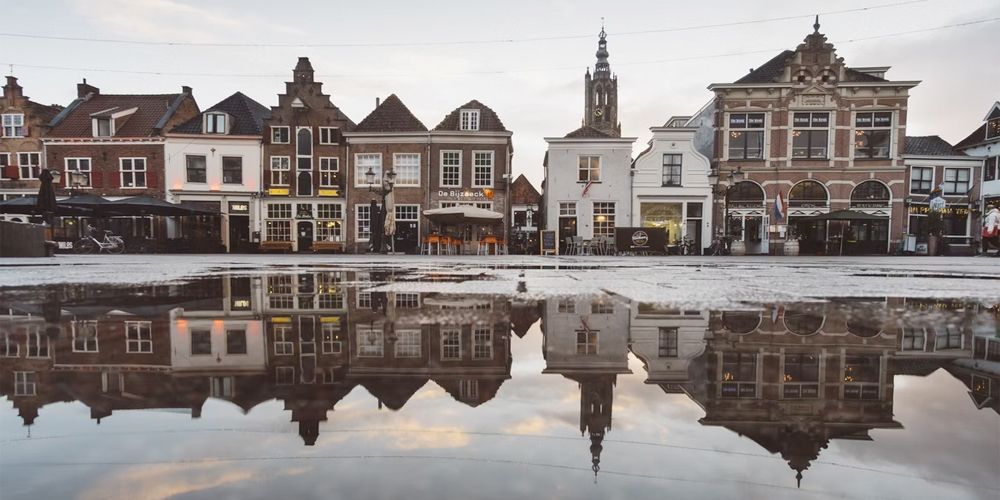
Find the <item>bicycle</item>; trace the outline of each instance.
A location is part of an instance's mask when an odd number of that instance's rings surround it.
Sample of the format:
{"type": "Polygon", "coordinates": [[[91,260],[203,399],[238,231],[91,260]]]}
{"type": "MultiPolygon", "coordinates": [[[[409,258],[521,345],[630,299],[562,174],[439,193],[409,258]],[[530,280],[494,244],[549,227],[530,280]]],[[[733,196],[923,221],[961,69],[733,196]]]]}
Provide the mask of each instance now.
{"type": "Polygon", "coordinates": [[[124,252],[125,248],[125,244],[123,239],[109,230],[103,230],[103,239],[97,239],[92,234],[97,230],[92,226],[88,226],[87,231],[87,235],[74,243],[73,248],[76,253],[81,254],[100,253],[106,251],[112,254],[120,254],[124,252]]]}

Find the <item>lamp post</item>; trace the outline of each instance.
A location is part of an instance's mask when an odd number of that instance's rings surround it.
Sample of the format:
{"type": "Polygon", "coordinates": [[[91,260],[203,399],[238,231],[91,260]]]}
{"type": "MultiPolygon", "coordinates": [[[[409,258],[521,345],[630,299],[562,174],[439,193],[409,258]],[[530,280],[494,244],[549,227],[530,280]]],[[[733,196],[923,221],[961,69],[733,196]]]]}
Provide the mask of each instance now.
{"type": "Polygon", "coordinates": [[[730,235],[730,219],[729,215],[730,203],[730,195],[736,189],[737,185],[745,179],[745,174],[739,166],[736,169],[729,172],[726,178],[728,184],[723,190],[722,186],[718,185],[719,175],[718,171],[713,171],[709,176],[711,182],[716,185],[715,190],[716,194],[724,195],[724,219],[723,224],[724,232],[723,236],[727,242],[727,248],[730,235]]]}
{"type": "MultiPolygon", "coordinates": [[[[374,193],[381,198],[381,214],[378,215],[379,224],[377,226],[378,234],[372,234],[373,241],[378,245],[378,252],[383,254],[387,253],[387,247],[382,240],[384,228],[383,227],[387,208],[386,203],[387,195],[392,192],[395,181],[396,173],[390,169],[384,173],[378,184],[376,184],[376,174],[370,166],[365,174],[366,181],[369,187],[369,192],[374,193]]],[[[370,223],[375,219],[375,214],[371,214],[370,223]]]]}

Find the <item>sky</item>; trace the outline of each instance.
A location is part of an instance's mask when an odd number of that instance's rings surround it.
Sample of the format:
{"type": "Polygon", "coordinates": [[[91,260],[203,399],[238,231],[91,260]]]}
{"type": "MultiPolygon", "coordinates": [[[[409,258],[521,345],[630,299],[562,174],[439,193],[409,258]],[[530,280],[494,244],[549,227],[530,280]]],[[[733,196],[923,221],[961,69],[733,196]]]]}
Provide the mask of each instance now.
{"type": "Polygon", "coordinates": [[[189,84],[203,110],[239,90],[269,107],[276,104],[298,56],[308,56],[326,93],[356,123],[375,107],[375,99],[395,93],[428,128],[434,127],[451,110],[474,98],[493,108],[514,136],[514,174],[523,173],[538,186],[543,176],[544,137],[559,137],[580,126],[583,113],[583,74],[593,65],[602,18],[606,26],[611,68],[619,77],[619,114],[623,135],[639,137],[633,149],[637,154],[649,139],[649,127],[663,125],[671,115],[691,115],[711,99],[708,84],[733,81],[785,49],[794,49],[812,29],[813,15],[820,13],[821,28],[849,66],[892,66],[888,79],[922,81],[911,93],[907,135],[938,135],[955,144],[976,128],[1000,93],[996,48],[1000,43],[1000,0],[739,1],[593,1],[547,0],[491,2],[450,1],[282,2],[255,0],[0,0],[5,21],[0,26],[0,70],[16,75],[28,96],[41,103],[66,105],[75,98],[75,85],[83,78],[106,93],[167,93],[189,84]],[[42,39],[35,36],[122,40],[138,43],[42,39]],[[929,31],[933,28],[977,21],[985,22],[929,31]]]}

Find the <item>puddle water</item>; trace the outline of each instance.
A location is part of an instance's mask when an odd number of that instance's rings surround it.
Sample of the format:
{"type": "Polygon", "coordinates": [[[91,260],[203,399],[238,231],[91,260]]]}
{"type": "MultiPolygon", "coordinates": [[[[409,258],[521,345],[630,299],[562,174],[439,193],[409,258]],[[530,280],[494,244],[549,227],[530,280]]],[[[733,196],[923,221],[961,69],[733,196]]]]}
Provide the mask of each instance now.
{"type": "Polygon", "coordinates": [[[385,270],[314,270],[298,273],[275,267],[266,274],[217,277],[167,285],[65,285],[0,289],[0,483],[4,500],[63,498],[509,498],[648,498],[668,487],[677,498],[790,497],[996,498],[1000,491],[1000,342],[997,307],[977,301],[875,297],[767,304],[722,310],[697,310],[631,301],[618,295],[568,295],[533,301],[518,296],[384,291],[385,284],[489,279],[474,273],[395,274],[385,270]]]}

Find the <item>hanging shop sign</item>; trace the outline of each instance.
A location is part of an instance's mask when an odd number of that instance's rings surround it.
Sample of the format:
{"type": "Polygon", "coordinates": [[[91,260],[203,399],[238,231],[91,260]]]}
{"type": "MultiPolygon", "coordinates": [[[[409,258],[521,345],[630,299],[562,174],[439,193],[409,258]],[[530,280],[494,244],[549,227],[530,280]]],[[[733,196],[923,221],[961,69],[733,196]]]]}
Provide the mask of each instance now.
{"type": "Polygon", "coordinates": [[[483,188],[481,189],[468,189],[446,190],[438,190],[437,195],[439,198],[446,199],[469,200],[475,200],[479,199],[484,200],[492,200],[494,197],[494,190],[490,188],[483,188]]]}
{"type": "Polygon", "coordinates": [[[232,201],[228,203],[228,213],[232,215],[233,214],[239,215],[242,214],[249,214],[249,203],[244,201],[232,201]]]}

